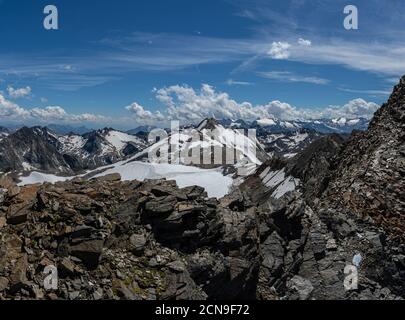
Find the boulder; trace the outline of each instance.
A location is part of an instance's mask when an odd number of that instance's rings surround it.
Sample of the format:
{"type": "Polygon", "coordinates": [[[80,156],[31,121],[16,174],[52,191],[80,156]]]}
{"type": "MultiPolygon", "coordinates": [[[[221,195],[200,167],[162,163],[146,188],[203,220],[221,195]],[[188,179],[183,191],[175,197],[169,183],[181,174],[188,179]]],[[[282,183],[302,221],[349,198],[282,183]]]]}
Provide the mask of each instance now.
{"type": "Polygon", "coordinates": [[[96,269],[99,264],[101,255],[103,251],[104,240],[98,239],[93,240],[85,240],[77,244],[69,246],[69,253],[73,256],[79,258],[88,268],[92,269],[96,269]]]}

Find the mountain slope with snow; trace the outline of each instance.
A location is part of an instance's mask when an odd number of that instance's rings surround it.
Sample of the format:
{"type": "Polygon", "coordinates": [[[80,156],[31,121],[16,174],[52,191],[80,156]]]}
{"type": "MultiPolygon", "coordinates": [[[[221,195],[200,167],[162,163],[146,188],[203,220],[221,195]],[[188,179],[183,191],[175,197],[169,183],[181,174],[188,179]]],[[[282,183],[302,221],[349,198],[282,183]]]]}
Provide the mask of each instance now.
{"type": "Polygon", "coordinates": [[[0,136],[0,171],[7,172],[15,172],[39,170],[49,173],[71,174],[98,167],[114,163],[124,158],[140,151],[146,147],[146,142],[135,136],[112,129],[104,129],[90,132],[83,135],[70,134],[68,135],[59,135],[45,127],[36,127],[30,128],[24,127],[13,133],[0,136]]]}
{"type": "Polygon", "coordinates": [[[203,168],[216,168],[221,167],[227,172],[234,173],[236,170],[241,173],[245,169],[250,172],[252,167],[259,165],[269,157],[262,146],[255,136],[246,135],[244,131],[230,128],[226,128],[213,119],[206,119],[197,126],[196,129],[192,128],[183,129],[177,132],[173,132],[163,139],[153,144],[138,155],[138,159],[146,159],[152,163],[163,163],[182,164],[195,166],[203,168]]]}

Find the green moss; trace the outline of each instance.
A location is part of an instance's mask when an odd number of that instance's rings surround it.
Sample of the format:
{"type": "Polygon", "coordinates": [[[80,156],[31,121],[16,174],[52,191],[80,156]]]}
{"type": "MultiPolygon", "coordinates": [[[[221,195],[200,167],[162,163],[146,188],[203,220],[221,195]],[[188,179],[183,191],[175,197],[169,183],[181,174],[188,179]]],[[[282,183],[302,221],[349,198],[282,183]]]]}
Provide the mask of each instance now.
{"type": "Polygon", "coordinates": [[[125,284],[133,289],[136,294],[143,296],[148,296],[146,289],[151,288],[155,288],[158,295],[163,292],[167,286],[166,281],[166,275],[164,270],[158,269],[139,267],[134,267],[131,271],[132,274],[128,276],[125,280],[125,284]],[[134,285],[134,281],[138,286],[134,285]]]}

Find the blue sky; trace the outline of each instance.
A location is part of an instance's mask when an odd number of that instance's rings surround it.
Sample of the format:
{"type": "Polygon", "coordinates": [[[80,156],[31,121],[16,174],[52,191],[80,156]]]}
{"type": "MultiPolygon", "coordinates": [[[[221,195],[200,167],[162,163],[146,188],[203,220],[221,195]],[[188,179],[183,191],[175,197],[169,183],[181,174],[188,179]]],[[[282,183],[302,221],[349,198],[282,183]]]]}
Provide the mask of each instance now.
{"type": "Polygon", "coordinates": [[[351,117],[360,116],[370,117],[377,105],[385,101],[394,84],[405,71],[405,50],[403,24],[405,2],[400,0],[376,1],[349,1],[359,10],[359,29],[347,31],[343,27],[343,9],[348,2],[338,0],[304,0],[282,1],[260,0],[167,0],[65,1],[0,0],[0,123],[20,122],[44,124],[51,122],[67,122],[98,127],[106,125],[127,128],[140,124],[164,122],[176,118],[186,121],[195,121],[206,115],[238,117],[249,119],[256,117],[307,118],[345,116],[351,117]],[[46,31],[43,26],[43,9],[48,4],[54,4],[59,10],[59,31],[46,31]]]}

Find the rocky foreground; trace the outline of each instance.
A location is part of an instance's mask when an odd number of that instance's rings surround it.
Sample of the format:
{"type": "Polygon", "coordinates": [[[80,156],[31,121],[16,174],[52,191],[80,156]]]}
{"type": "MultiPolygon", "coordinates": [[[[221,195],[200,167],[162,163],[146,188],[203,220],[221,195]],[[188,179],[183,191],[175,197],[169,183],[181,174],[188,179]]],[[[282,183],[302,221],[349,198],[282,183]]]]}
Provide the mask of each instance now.
{"type": "Polygon", "coordinates": [[[209,198],[201,187],[180,189],[171,181],[121,182],[118,174],[88,181],[79,179],[67,182],[18,188],[5,176],[0,181],[0,299],[224,299],[403,299],[405,295],[405,245],[404,241],[405,189],[404,177],[405,141],[405,77],[388,101],[375,116],[367,132],[354,134],[346,143],[337,136],[326,137],[317,141],[291,160],[274,159],[266,163],[238,189],[221,200],[209,198]],[[269,174],[280,171],[301,181],[301,187],[278,198],[274,196],[274,189],[266,180],[269,174]],[[44,288],[44,268],[54,265],[58,271],[58,287],[53,289],[44,288]],[[358,276],[355,281],[347,282],[348,276],[353,276],[353,269],[358,276]],[[351,274],[345,273],[346,266],[351,266],[351,274]]]}

